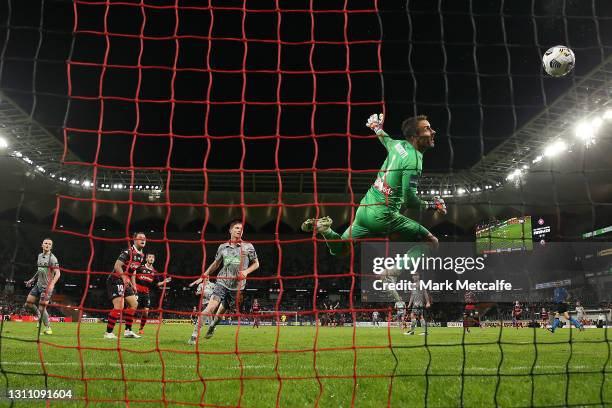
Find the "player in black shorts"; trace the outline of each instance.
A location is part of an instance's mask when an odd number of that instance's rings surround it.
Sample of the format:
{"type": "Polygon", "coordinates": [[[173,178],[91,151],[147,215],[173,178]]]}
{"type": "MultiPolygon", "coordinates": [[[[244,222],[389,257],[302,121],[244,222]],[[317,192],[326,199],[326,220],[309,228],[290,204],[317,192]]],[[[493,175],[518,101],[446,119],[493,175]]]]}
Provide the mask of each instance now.
{"type": "Polygon", "coordinates": [[[39,319],[39,328],[41,320],[45,328],[42,333],[49,335],[53,333],[51,327],[47,307],[53,294],[54,288],[61,274],[58,261],[55,255],[51,252],[53,245],[53,241],[46,237],[41,244],[42,252],[38,255],[37,262],[37,269],[35,275],[29,280],[25,282],[26,287],[33,286],[26,299],[25,308],[33,312],[39,319]],[[38,303],[38,308],[35,304],[38,303]]]}
{"type": "MultiPolygon", "coordinates": [[[[246,285],[246,277],[260,267],[256,252],[252,244],[242,240],[243,228],[243,222],[236,220],[231,223],[229,228],[230,240],[220,245],[217,251],[214,262],[209,266],[198,281],[203,282],[208,281],[210,274],[221,268],[217,275],[217,279],[210,299],[203,313],[204,316],[214,316],[205,336],[207,339],[213,336],[218,319],[218,310],[221,305],[228,310],[236,301],[236,309],[239,313],[240,295],[246,285]]],[[[200,318],[187,344],[196,345],[201,327],[202,319],[200,318]]]]}
{"type": "Polygon", "coordinates": [[[463,323],[464,333],[470,333],[470,327],[475,326],[475,317],[477,314],[477,306],[478,300],[475,294],[471,291],[467,291],[464,295],[464,302],[463,323]]]}
{"type": "Polygon", "coordinates": [[[138,334],[140,335],[144,334],[144,329],[148,316],[149,309],[151,304],[150,295],[151,289],[155,287],[158,288],[171,281],[170,277],[163,279],[163,276],[157,272],[153,265],[155,261],[155,255],[151,253],[146,255],[146,262],[142,267],[137,270],[136,274],[132,275],[133,282],[137,292],[138,307],[142,310],[139,330],[138,334]]]}
{"type": "Polygon", "coordinates": [[[115,263],[113,272],[107,279],[107,293],[113,304],[113,309],[109,312],[106,332],[104,336],[105,339],[116,339],[117,337],[113,332],[115,324],[122,314],[125,321],[125,328],[124,337],[129,338],[140,338],[140,336],[132,331],[132,326],[134,317],[138,304],[132,276],[141,267],[144,262],[144,254],[142,251],[146,244],[146,236],[143,232],[138,232],[133,235],[133,245],[129,248],[121,252],[115,263]],[[124,309],[126,301],[128,306],[124,309]]]}

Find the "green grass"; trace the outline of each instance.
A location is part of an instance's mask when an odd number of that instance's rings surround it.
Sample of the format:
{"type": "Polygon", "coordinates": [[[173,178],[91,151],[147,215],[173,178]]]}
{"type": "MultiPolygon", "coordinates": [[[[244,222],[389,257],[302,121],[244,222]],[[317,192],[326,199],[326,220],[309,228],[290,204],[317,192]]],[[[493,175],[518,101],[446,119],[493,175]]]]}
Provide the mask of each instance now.
{"type": "MultiPolygon", "coordinates": [[[[32,323],[4,323],[2,328],[0,388],[21,389],[38,389],[46,387],[39,352],[43,357],[47,373],[46,386],[51,389],[71,389],[78,401],[52,401],[50,405],[60,407],[85,406],[84,396],[90,401],[88,407],[127,406],[121,402],[103,402],[99,400],[123,400],[127,396],[131,407],[162,407],[164,396],[168,406],[203,403],[218,406],[274,407],[278,398],[279,405],[285,407],[312,407],[317,403],[322,407],[385,407],[389,399],[392,407],[424,406],[441,407],[464,407],[518,407],[537,406],[566,406],[566,383],[569,377],[568,404],[575,405],[612,406],[612,364],[609,360],[612,330],[591,329],[581,334],[573,330],[563,329],[554,334],[540,329],[477,329],[467,336],[462,347],[462,328],[433,328],[429,336],[405,336],[396,328],[335,328],[293,327],[263,327],[259,329],[242,326],[237,336],[236,327],[220,326],[212,340],[201,340],[198,354],[195,347],[186,345],[192,326],[183,324],[151,325],[142,339],[121,339],[121,362],[116,341],[102,340],[103,324],[82,324],[77,337],[77,324],[55,324],[53,336],[44,336],[37,343],[37,331],[32,323]]],[[[19,407],[44,406],[44,402],[22,401],[13,405],[19,407]]],[[[6,399],[0,401],[0,406],[10,406],[6,399]]]]}

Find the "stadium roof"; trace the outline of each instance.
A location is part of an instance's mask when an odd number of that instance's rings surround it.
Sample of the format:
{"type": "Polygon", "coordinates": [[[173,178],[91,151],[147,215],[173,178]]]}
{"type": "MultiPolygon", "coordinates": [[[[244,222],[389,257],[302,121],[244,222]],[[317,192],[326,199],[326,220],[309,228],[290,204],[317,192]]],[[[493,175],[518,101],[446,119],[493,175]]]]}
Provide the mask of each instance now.
{"type": "MultiPolygon", "coordinates": [[[[573,133],[578,122],[603,113],[612,107],[610,96],[612,81],[612,58],[611,56],[584,77],[574,79],[574,86],[538,114],[469,169],[448,173],[424,173],[420,183],[420,194],[437,194],[449,196],[473,193],[498,187],[509,179],[522,175],[544,158],[545,147],[557,139],[574,140],[573,133]]],[[[8,141],[10,154],[32,165],[35,170],[64,183],[81,184],[91,182],[91,167],[61,164],[64,148],[58,138],[39,124],[4,93],[0,93],[0,124],[4,136],[8,141]]],[[[245,171],[243,179],[239,172],[208,172],[208,191],[239,191],[242,182],[245,192],[273,192],[279,190],[278,178],[281,177],[283,192],[313,192],[315,182],[312,173],[284,171],[245,171]]],[[[168,181],[167,175],[159,171],[137,170],[132,183],[130,171],[99,168],[97,174],[98,188],[124,189],[131,185],[140,189],[164,189],[168,181]]],[[[348,173],[344,172],[318,170],[316,179],[317,192],[349,192],[348,173]]],[[[203,172],[188,172],[176,170],[171,173],[170,185],[172,190],[204,190],[205,184],[203,172]]],[[[372,181],[372,172],[351,172],[351,187],[356,194],[365,191],[372,181]]],[[[67,150],[66,162],[82,161],[72,152],[67,150]]]]}
{"type": "MultiPolygon", "coordinates": [[[[7,140],[11,152],[25,161],[31,160],[46,173],[58,173],[60,169],[61,161],[64,151],[64,146],[58,139],[29,115],[2,91],[0,91],[0,135],[7,140]]],[[[68,151],[68,158],[73,159],[79,159],[72,152],[68,151]]]]}

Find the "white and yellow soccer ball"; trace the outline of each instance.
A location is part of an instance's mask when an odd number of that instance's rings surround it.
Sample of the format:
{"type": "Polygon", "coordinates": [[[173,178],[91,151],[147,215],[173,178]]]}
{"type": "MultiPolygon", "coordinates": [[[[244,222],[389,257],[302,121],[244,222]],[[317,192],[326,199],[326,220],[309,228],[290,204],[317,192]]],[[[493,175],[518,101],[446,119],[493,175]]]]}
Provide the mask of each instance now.
{"type": "Polygon", "coordinates": [[[544,54],[542,59],[544,71],[554,77],[561,77],[566,75],[573,70],[575,63],[575,56],[573,51],[568,47],[561,45],[557,45],[547,50],[544,54]]]}

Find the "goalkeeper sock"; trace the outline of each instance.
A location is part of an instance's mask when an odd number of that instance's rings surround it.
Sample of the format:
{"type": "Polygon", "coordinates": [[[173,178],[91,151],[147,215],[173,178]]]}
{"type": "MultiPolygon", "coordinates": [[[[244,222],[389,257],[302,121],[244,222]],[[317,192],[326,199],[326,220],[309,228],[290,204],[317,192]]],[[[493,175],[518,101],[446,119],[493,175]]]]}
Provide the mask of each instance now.
{"type": "Polygon", "coordinates": [[[570,322],[573,323],[576,328],[581,328],[582,326],[574,317],[570,317],[570,322]]]}
{"type": "Polygon", "coordinates": [[[125,319],[125,329],[131,331],[134,317],[136,310],[132,308],[127,308],[129,309],[125,309],[124,313],[125,319]]]}
{"type": "Polygon", "coordinates": [[[138,329],[143,330],[145,326],[147,321],[147,317],[145,316],[141,316],[140,324],[140,328],[138,329]]]}
{"type": "Polygon", "coordinates": [[[415,331],[414,330],[416,327],[417,323],[416,319],[412,319],[414,320],[411,320],[411,331],[415,331]]]}
{"type": "Polygon", "coordinates": [[[118,309],[112,309],[109,313],[107,321],[107,330],[105,330],[109,333],[112,333],[117,320],[118,320],[121,311],[118,309]]]}
{"type": "Polygon", "coordinates": [[[425,333],[427,333],[427,329],[428,329],[427,325],[427,321],[424,319],[422,319],[421,322],[422,328],[423,328],[425,333]]]}

